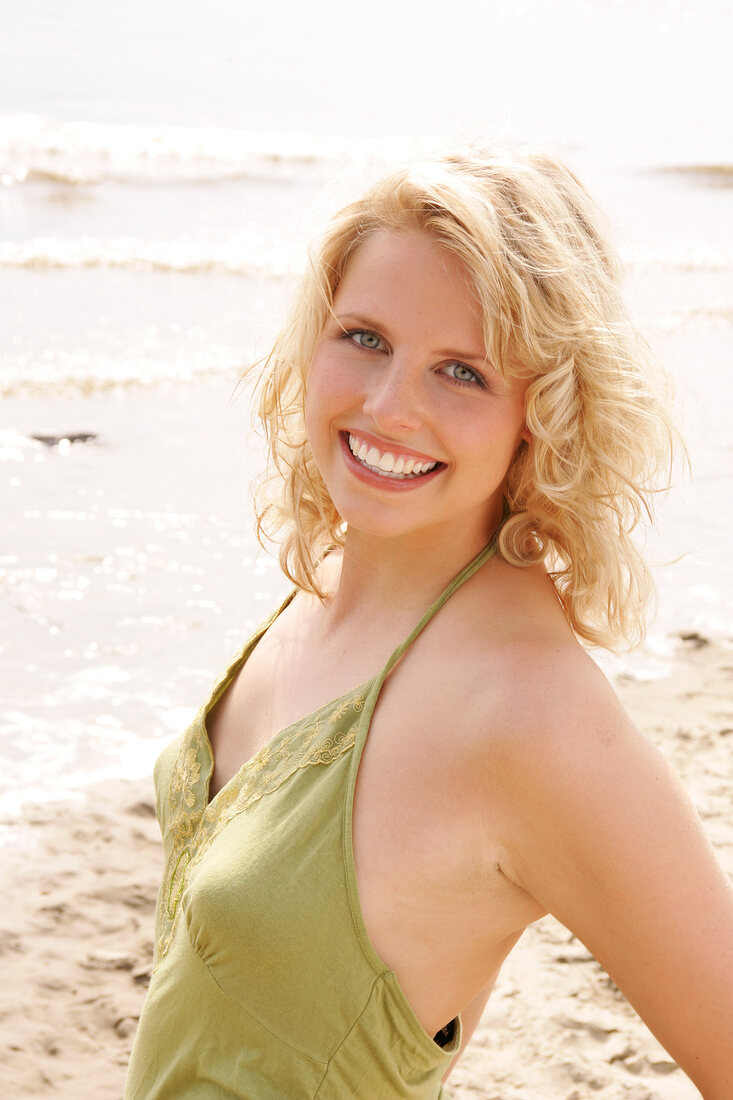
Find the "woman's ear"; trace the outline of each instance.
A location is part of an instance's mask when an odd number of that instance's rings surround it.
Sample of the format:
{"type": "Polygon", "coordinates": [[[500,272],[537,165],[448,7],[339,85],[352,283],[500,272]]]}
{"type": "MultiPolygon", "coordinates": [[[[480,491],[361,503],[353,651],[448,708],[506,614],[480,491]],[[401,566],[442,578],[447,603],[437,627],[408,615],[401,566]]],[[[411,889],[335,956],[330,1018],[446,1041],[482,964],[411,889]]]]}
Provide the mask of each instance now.
{"type": "Polygon", "coordinates": [[[521,438],[524,442],[529,443],[531,442],[532,436],[531,432],[526,426],[522,432],[521,438]]]}

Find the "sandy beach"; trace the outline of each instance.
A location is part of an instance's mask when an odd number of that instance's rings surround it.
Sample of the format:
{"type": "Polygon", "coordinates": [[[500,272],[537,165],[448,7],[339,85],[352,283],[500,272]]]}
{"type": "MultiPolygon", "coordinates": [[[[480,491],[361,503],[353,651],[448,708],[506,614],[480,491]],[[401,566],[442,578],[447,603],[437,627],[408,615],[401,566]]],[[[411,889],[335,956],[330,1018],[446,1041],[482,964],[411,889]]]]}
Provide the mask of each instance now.
{"type": "MultiPolygon", "coordinates": [[[[6,863],[0,933],[3,981],[0,990],[2,1096],[19,1100],[23,1097],[62,1097],[66,1100],[120,1100],[126,1066],[152,963],[153,919],[161,857],[150,779],[137,781],[111,781],[87,792],[80,800],[27,809],[21,817],[3,821],[6,863]]],[[[612,1100],[691,1100],[698,1092],[651,1035],[596,961],[569,932],[549,917],[530,928],[506,964],[480,1026],[449,1084],[454,1100],[582,1100],[593,1095],[612,1100]]],[[[697,637],[682,642],[669,679],[652,681],[620,680],[617,690],[640,728],[658,745],[683,778],[726,871],[733,874],[733,821],[730,814],[729,781],[733,759],[733,650],[697,637]]]]}

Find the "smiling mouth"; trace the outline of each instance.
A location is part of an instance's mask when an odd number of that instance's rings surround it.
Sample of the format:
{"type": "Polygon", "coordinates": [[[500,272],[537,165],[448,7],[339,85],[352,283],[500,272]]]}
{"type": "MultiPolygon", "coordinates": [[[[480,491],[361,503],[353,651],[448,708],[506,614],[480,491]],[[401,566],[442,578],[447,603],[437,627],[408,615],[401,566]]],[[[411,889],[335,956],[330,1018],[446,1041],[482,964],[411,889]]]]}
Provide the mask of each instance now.
{"type": "Polygon", "coordinates": [[[372,444],[368,444],[355,435],[348,432],[347,437],[348,447],[354,459],[367,469],[380,476],[396,480],[416,480],[445,465],[435,460],[417,460],[413,457],[380,450],[372,444]]]}

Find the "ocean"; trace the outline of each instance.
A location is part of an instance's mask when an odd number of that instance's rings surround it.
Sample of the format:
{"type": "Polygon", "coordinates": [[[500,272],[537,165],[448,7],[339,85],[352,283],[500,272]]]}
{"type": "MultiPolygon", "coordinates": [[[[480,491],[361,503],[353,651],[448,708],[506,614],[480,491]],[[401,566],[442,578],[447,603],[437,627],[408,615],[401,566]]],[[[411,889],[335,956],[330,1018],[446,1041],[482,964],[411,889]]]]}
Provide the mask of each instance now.
{"type": "Polygon", "coordinates": [[[11,812],[30,800],[64,796],[109,775],[143,775],[164,741],[184,727],[216,673],[287,586],[272,558],[258,549],[252,531],[249,485],[262,464],[262,444],[251,429],[247,392],[236,387],[240,372],[267,352],[313,233],[325,218],[393,159],[469,140],[540,144],[568,159],[607,213],[626,271],[631,312],[674,381],[692,462],[691,478],[680,469],[647,543],[661,597],[645,648],[626,659],[597,656],[612,675],[665,677],[680,646],[733,638],[731,359],[733,348],[733,87],[729,61],[733,11],[725,0],[520,0],[495,4],[427,2],[249,6],[224,0],[113,4],[100,0],[2,0],[0,14],[0,490],[4,535],[1,551],[0,808],[11,812]]]}

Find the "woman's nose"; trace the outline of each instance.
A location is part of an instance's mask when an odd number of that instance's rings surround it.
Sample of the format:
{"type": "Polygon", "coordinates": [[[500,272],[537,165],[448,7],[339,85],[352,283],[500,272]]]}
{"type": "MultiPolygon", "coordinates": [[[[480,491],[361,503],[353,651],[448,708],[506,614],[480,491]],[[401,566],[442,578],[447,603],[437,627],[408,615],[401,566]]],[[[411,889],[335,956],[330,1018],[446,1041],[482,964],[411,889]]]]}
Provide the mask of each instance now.
{"type": "Polygon", "coordinates": [[[364,412],[370,417],[377,426],[390,430],[405,429],[413,430],[423,425],[422,403],[419,390],[420,382],[415,373],[395,357],[374,379],[374,384],[363,403],[364,412]]]}

